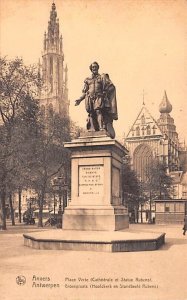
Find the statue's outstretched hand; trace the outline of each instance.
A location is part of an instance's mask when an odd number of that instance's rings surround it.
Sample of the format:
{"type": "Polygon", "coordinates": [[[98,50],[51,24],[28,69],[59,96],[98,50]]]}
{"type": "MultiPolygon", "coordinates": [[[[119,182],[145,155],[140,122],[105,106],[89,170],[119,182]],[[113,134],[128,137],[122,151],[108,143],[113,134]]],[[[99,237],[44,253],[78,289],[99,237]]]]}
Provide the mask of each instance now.
{"type": "Polygon", "coordinates": [[[82,100],[78,99],[79,100],[75,100],[75,106],[79,105],[82,100]]]}

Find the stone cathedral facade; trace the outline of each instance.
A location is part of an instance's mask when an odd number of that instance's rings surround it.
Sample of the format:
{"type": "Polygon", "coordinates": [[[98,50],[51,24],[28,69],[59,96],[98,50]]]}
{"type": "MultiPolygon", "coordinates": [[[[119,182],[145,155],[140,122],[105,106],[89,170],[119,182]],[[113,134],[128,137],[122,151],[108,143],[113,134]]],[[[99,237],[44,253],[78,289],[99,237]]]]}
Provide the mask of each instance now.
{"type": "Polygon", "coordinates": [[[159,106],[160,117],[156,120],[149,112],[144,103],[126,138],[126,147],[128,148],[132,166],[141,182],[146,182],[148,178],[149,169],[155,159],[157,159],[165,164],[167,172],[172,179],[172,192],[171,199],[161,199],[155,200],[152,204],[150,199],[149,205],[146,203],[142,206],[140,205],[138,213],[138,222],[155,222],[159,224],[176,223],[181,224],[183,223],[184,215],[187,214],[187,150],[185,146],[180,144],[174,120],[170,114],[172,111],[172,106],[165,91],[163,98],[159,106]]]}
{"type": "Polygon", "coordinates": [[[57,17],[57,13],[55,4],[53,1],[50,13],[50,18],[48,24],[47,32],[44,33],[43,49],[42,56],[42,64],[39,63],[39,72],[44,82],[42,90],[39,91],[40,106],[44,109],[52,109],[56,112],[63,116],[69,116],[69,111],[68,88],[68,68],[64,64],[63,39],[60,33],[59,24],[59,20],[57,17]]]}
{"type": "Polygon", "coordinates": [[[177,171],[181,169],[180,160],[180,156],[181,146],[180,146],[175,124],[173,119],[170,114],[172,110],[172,106],[167,96],[165,91],[163,98],[159,106],[160,116],[157,121],[150,113],[146,107],[144,103],[139,113],[126,138],[126,144],[129,151],[132,162],[133,167],[141,181],[146,181],[146,171],[151,164],[153,159],[157,158],[166,165],[168,173],[172,171],[177,171]]]}

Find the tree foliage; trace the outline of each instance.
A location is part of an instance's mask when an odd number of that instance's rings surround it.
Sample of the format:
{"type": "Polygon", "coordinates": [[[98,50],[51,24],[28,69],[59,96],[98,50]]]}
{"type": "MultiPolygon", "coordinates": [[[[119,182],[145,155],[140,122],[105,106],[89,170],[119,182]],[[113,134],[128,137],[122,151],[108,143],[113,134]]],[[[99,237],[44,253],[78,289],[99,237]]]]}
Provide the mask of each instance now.
{"type": "Polygon", "coordinates": [[[147,180],[144,184],[144,188],[145,192],[147,192],[152,200],[161,199],[169,199],[171,198],[172,190],[172,179],[167,173],[165,164],[156,159],[152,161],[152,165],[146,170],[147,180]]]}
{"type": "Polygon", "coordinates": [[[0,58],[0,93],[1,97],[0,110],[1,117],[3,122],[5,126],[10,127],[14,122],[16,117],[20,115],[20,113],[24,113],[24,109],[28,104],[27,100],[26,102],[28,91],[33,96],[37,94],[37,89],[40,83],[38,79],[38,74],[35,66],[30,66],[28,67],[23,64],[23,60],[18,58],[9,61],[4,58],[0,58]]]}
{"type": "Polygon", "coordinates": [[[122,177],[122,182],[123,200],[124,204],[128,207],[128,211],[131,213],[132,212],[137,218],[138,213],[139,205],[147,200],[142,191],[142,186],[137,176],[135,171],[132,168],[130,164],[130,160],[126,157],[123,162],[122,177]]]}
{"type": "Polygon", "coordinates": [[[31,120],[30,115],[35,116],[35,111],[38,107],[38,103],[34,100],[39,84],[37,72],[34,66],[26,67],[21,59],[17,58],[13,60],[8,60],[5,58],[0,58],[0,141],[0,180],[1,184],[0,189],[0,200],[2,216],[3,229],[6,229],[6,214],[5,203],[6,195],[12,190],[15,185],[16,179],[18,179],[18,174],[23,174],[20,170],[23,170],[23,163],[28,152],[26,148],[28,144],[24,141],[30,136],[30,122],[31,120]]]}
{"type": "Polygon", "coordinates": [[[38,193],[39,205],[39,226],[42,226],[42,213],[47,194],[50,189],[51,179],[55,176],[65,174],[65,179],[68,183],[69,179],[70,162],[69,154],[62,144],[66,141],[70,141],[70,120],[66,117],[61,117],[51,109],[47,109],[46,112],[40,110],[39,104],[37,100],[37,92],[42,83],[38,75],[37,69],[33,66],[25,66],[22,60],[18,58],[9,61],[5,58],[1,58],[0,61],[0,152],[0,200],[3,224],[3,229],[6,229],[6,198],[11,199],[12,193],[18,190],[20,195],[22,189],[29,188],[33,189],[38,193]]]}
{"type": "Polygon", "coordinates": [[[51,180],[54,176],[65,174],[65,179],[67,183],[69,180],[70,161],[69,154],[62,144],[66,141],[70,141],[70,120],[66,117],[61,117],[50,108],[44,111],[40,109],[38,101],[36,100],[38,89],[41,88],[42,83],[35,66],[25,66],[22,59],[7,60],[6,58],[0,58],[0,159],[0,200],[3,222],[3,229],[6,229],[6,213],[5,200],[9,195],[9,200],[16,189],[20,194],[22,189],[29,188],[33,189],[38,193],[39,205],[39,226],[42,226],[42,213],[47,194],[50,190],[51,180]]]}
{"type": "Polygon", "coordinates": [[[50,192],[52,179],[56,176],[64,175],[66,183],[70,181],[70,160],[69,153],[65,147],[64,149],[64,142],[70,141],[70,125],[69,118],[65,117],[62,118],[57,114],[51,110],[48,110],[45,115],[43,112],[40,116],[39,128],[33,151],[34,155],[32,170],[31,174],[32,180],[32,185],[38,194],[39,204],[39,226],[43,226],[42,220],[42,216],[43,206],[45,202],[47,194],[50,192]]]}

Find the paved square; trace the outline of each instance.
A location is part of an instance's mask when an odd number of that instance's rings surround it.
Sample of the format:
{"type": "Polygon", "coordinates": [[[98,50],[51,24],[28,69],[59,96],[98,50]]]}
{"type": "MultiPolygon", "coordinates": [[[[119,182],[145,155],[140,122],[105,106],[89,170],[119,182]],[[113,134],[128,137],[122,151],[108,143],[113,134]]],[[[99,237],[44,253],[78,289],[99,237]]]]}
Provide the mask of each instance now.
{"type": "Polygon", "coordinates": [[[6,232],[0,231],[1,246],[0,250],[1,264],[1,273],[0,288],[2,300],[54,300],[159,300],[187,300],[187,286],[186,282],[187,272],[187,237],[182,235],[182,225],[167,226],[145,225],[130,225],[131,229],[145,231],[166,232],[166,243],[163,247],[156,251],[113,253],[73,251],[43,250],[36,250],[23,246],[23,233],[27,233],[33,231],[39,231],[36,227],[17,226],[15,228],[9,227],[6,232]],[[26,284],[18,284],[22,275],[26,280],[26,284]]]}

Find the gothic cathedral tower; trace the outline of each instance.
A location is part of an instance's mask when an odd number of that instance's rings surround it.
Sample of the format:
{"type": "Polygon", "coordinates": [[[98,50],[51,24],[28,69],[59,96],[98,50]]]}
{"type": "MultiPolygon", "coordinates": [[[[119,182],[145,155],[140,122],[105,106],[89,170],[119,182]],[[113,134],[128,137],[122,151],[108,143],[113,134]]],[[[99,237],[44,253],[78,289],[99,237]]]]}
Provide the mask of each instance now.
{"type": "Polygon", "coordinates": [[[63,45],[62,36],[59,32],[59,20],[57,17],[57,13],[55,4],[53,1],[50,15],[50,19],[48,22],[48,28],[44,35],[44,40],[42,58],[42,65],[39,67],[42,67],[42,78],[44,83],[44,87],[40,93],[40,101],[42,109],[46,108],[51,109],[60,114],[60,116],[69,116],[69,109],[68,90],[67,86],[68,76],[68,70],[66,65],[64,68],[64,60],[63,45]]]}

